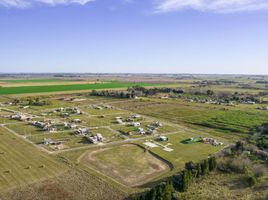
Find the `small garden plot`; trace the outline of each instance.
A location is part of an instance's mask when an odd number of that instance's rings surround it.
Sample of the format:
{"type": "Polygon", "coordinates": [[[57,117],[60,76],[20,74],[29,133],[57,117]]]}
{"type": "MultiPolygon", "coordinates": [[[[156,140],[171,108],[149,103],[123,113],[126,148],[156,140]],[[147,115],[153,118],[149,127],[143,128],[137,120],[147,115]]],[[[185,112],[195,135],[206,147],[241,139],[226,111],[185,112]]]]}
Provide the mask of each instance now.
{"type": "Polygon", "coordinates": [[[141,185],[150,181],[156,178],[160,175],[170,170],[167,164],[155,157],[147,151],[140,147],[133,144],[127,144],[115,147],[96,150],[90,152],[84,155],[81,159],[81,163],[90,167],[94,167],[98,171],[109,176],[126,185],[131,186],[136,186],[141,185]]]}

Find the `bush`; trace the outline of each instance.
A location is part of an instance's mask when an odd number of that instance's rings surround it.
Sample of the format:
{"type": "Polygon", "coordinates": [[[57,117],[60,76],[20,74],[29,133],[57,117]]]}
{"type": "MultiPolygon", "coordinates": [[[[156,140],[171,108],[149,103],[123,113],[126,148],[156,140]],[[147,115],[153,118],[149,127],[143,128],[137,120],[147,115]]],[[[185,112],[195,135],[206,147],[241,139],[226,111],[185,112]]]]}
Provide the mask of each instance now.
{"type": "Polygon", "coordinates": [[[208,160],[204,160],[201,164],[201,175],[206,175],[208,173],[209,169],[208,160]]]}
{"type": "Polygon", "coordinates": [[[246,181],[249,187],[250,187],[254,186],[257,182],[257,180],[254,176],[250,176],[246,178],[248,179],[246,181]]]}
{"type": "Polygon", "coordinates": [[[265,167],[261,165],[256,165],[258,166],[253,166],[252,171],[255,177],[259,177],[264,176],[265,172],[266,172],[266,168],[265,167]]]}

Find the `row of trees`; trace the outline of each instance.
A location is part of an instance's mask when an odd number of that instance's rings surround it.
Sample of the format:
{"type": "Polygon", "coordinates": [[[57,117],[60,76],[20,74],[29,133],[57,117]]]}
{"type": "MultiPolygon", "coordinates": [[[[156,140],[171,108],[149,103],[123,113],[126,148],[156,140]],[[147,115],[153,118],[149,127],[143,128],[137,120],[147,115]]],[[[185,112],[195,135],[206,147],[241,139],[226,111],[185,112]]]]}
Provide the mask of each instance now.
{"type": "Polygon", "coordinates": [[[138,197],[138,200],[175,200],[179,199],[178,192],[186,192],[193,181],[194,179],[199,178],[206,175],[211,171],[215,170],[217,165],[217,162],[215,157],[211,157],[207,159],[206,159],[199,163],[193,163],[192,161],[190,162],[185,163],[185,169],[181,171],[176,174],[168,181],[161,183],[158,185],[154,187],[147,193],[138,197]]]}
{"type": "Polygon", "coordinates": [[[180,89],[174,88],[165,88],[167,87],[161,88],[149,88],[149,89],[139,86],[134,86],[129,88],[128,87],[127,91],[121,91],[103,90],[101,91],[93,90],[91,93],[92,96],[101,96],[119,98],[133,98],[137,96],[141,97],[144,96],[151,96],[155,95],[159,93],[167,93],[182,94],[184,91],[180,89]]]}

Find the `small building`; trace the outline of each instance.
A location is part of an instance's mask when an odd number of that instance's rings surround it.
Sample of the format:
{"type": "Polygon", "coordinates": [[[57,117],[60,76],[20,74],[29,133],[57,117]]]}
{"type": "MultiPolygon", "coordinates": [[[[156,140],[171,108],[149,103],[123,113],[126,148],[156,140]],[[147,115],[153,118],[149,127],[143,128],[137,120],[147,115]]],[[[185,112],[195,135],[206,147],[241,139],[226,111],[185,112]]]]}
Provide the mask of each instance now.
{"type": "Polygon", "coordinates": [[[46,139],[45,137],[44,141],[44,145],[50,145],[54,142],[53,141],[52,139],[46,139]]]}
{"type": "Polygon", "coordinates": [[[139,127],[141,124],[138,122],[133,122],[129,125],[136,127],[139,127]]]}
{"type": "Polygon", "coordinates": [[[79,119],[74,119],[73,118],[72,123],[80,123],[83,122],[79,119]]]}
{"type": "Polygon", "coordinates": [[[77,134],[79,134],[85,136],[89,133],[89,128],[80,128],[74,132],[77,134]]]}
{"type": "Polygon", "coordinates": [[[168,137],[164,136],[159,136],[158,140],[159,138],[159,141],[168,141],[169,140],[168,137]]]}
{"type": "Polygon", "coordinates": [[[140,127],[139,129],[138,127],[138,132],[143,135],[144,134],[146,133],[144,129],[140,127]]]}

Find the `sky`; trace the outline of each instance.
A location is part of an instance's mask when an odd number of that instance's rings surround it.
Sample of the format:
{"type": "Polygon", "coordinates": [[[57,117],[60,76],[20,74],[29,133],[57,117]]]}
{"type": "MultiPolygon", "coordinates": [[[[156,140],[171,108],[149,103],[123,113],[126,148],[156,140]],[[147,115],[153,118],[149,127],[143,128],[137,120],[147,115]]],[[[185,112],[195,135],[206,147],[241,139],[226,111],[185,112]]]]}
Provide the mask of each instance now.
{"type": "Polygon", "coordinates": [[[54,72],[101,73],[173,73],[250,74],[268,74],[268,0],[0,0],[0,73],[54,72]]]}

